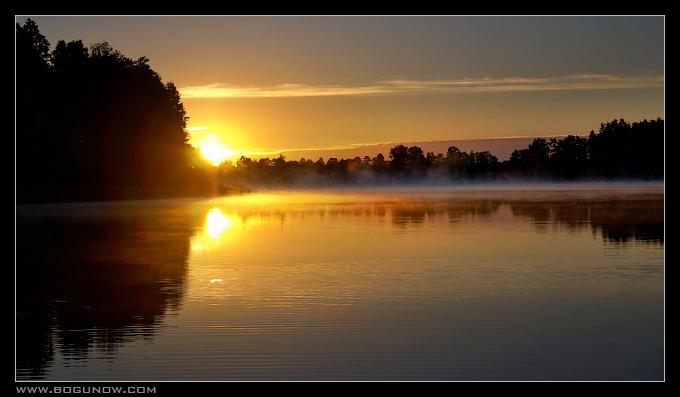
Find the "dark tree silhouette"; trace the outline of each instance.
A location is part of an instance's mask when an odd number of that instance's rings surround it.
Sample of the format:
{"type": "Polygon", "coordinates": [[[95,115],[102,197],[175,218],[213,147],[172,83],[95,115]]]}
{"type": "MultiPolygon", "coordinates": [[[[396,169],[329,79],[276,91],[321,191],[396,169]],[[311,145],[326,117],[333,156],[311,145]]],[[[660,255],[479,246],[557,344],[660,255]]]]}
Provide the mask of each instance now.
{"type": "Polygon", "coordinates": [[[663,178],[665,162],[665,153],[664,146],[665,136],[664,121],[660,118],[653,120],[645,120],[638,122],[633,122],[632,126],[634,134],[632,144],[635,148],[635,156],[631,159],[632,165],[632,172],[636,177],[650,179],[656,179],[663,178]]]}
{"type": "Polygon", "coordinates": [[[488,151],[476,152],[471,152],[469,156],[468,173],[470,176],[476,179],[487,179],[491,177],[500,170],[498,159],[488,151]]]}
{"type": "Polygon", "coordinates": [[[632,124],[622,119],[616,120],[606,123],[602,123],[598,133],[591,131],[588,141],[588,150],[592,171],[597,175],[611,178],[626,176],[634,177],[657,178],[663,176],[664,150],[663,146],[664,138],[664,124],[662,118],[650,121],[645,120],[632,124]]]}
{"type": "Polygon", "coordinates": [[[449,175],[453,178],[457,179],[462,177],[466,175],[468,163],[469,163],[469,156],[466,152],[461,152],[456,146],[452,146],[448,148],[447,153],[445,159],[445,163],[447,166],[449,175]]]}
{"type": "Polygon", "coordinates": [[[588,140],[577,136],[570,135],[561,140],[552,137],[549,144],[550,148],[550,168],[555,176],[571,180],[584,175],[588,166],[588,140]]]}
{"type": "Polygon", "coordinates": [[[389,159],[390,157],[390,165],[392,172],[403,172],[406,168],[408,161],[409,156],[407,147],[403,145],[398,145],[390,150],[389,159]]]}
{"type": "Polygon", "coordinates": [[[525,175],[529,175],[535,177],[547,177],[548,173],[550,154],[550,148],[547,142],[544,138],[536,138],[526,149],[514,150],[509,161],[511,167],[521,170],[525,175]]]}
{"type": "Polygon", "coordinates": [[[87,49],[80,40],[67,43],[60,40],[50,55],[48,41],[40,34],[34,22],[29,19],[24,26],[17,25],[17,128],[16,135],[17,201],[92,200],[165,197],[209,192],[212,184],[209,165],[188,142],[186,126],[187,117],[178,91],[172,82],[164,83],[156,72],[152,70],[147,57],[131,60],[105,42],[93,44],[87,49]]]}
{"type": "MultiPolygon", "coordinates": [[[[23,26],[16,24],[15,46],[16,52],[16,69],[17,75],[22,77],[21,82],[30,84],[32,80],[39,79],[38,83],[45,78],[49,71],[49,62],[51,57],[49,53],[50,44],[44,35],[41,34],[37,25],[34,21],[28,19],[23,26]],[[27,76],[33,78],[28,80],[27,76]]],[[[17,91],[26,94],[26,93],[23,89],[17,91]]]]}
{"type": "Polygon", "coordinates": [[[16,97],[16,129],[15,133],[16,173],[17,181],[26,180],[26,176],[31,175],[42,176],[50,170],[51,165],[36,163],[37,159],[45,158],[54,145],[52,135],[41,133],[41,121],[47,117],[48,102],[50,65],[49,42],[39,31],[37,24],[29,18],[23,26],[16,25],[15,45],[16,97]]]}

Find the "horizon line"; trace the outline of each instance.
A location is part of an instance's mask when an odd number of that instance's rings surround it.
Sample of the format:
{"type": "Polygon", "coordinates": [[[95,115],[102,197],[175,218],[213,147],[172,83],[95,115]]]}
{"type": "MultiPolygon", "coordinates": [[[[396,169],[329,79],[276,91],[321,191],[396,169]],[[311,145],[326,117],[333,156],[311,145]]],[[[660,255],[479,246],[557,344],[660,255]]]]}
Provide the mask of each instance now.
{"type": "Polygon", "coordinates": [[[288,152],[323,151],[335,151],[350,150],[365,147],[389,145],[428,143],[446,142],[455,141],[471,141],[492,140],[515,139],[528,139],[553,138],[571,136],[576,136],[583,137],[589,134],[558,134],[556,135],[530,136],[489,137],[481,138],[461,138],[418,141],[392,141],[372,143],[352,143],[344,145],[324,146],[300,148],[275,149],[267,150],[237,151],[227,158],[233,158],[247,155],[262,156],[282,154],[288,152]]]}

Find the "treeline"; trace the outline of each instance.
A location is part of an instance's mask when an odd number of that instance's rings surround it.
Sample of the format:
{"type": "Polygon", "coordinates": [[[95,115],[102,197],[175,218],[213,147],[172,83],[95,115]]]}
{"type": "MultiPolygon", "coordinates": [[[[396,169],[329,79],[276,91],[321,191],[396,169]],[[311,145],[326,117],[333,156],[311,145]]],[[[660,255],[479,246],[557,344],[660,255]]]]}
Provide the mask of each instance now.
{"type": "Polygon", "coordinates": [[[105,42],[84,46],[81,40],[68,42],[60,40],[50,53],[50,42],[40,33],[36,23],[29,18],[22,27],[16,23],[16,129],[15,134],[16,164],[16,197],[18,202],[153,198],[208,193],[213,185],[212,169],[189,142],[186,127],[187,118],[179,93],[172,82],[164,83],[159,75],[150,68],[146,56],[135,60],[126,57],[105,42]]]}
{"type": "Polygon", "coordinates": [[[391,149],[386,159],[382,153],[372,158],[368,156],[345,159],[329,158],[326,162],[322,157],[317,160],[305,159],[287,161],[283,155],[273,159],[267,158],[253,159],[243,156],[236,162],[226,161],[219,166],[219,176],[222,186],[257,188],[279,186],[322,186],[342,184],[365,185],[402,183],[443,184],[455,182],[488,181],[541,180],[565,181],[627,179],[659,180],[664,178],[664,121],[659,118],[655,120],[630,123],[622,119],[600,124],[599,132],[591,131],[588,137],[571,135],[562,139],[552,138],[536,138],[527,148],[515,150],[509,160],[500,162],[490,151],[474,152],[465,152],[454,146],[449,147],[446,154],[424,153],[421,147],[398,145],[391,149]]]}

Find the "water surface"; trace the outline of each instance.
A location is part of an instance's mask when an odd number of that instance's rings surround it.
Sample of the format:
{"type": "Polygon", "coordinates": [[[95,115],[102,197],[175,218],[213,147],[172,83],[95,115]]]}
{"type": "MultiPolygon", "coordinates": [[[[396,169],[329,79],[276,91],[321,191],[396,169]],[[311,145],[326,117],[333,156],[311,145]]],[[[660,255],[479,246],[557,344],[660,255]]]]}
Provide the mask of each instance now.
{"type": "Polygon", "coordinates": [[[203,200],[170,200],[18,206],[17,210],[16,253],[16,379],[26,380],[664,380],[664,187],[550,187],[534,188],[425,188],[276,192],[203,200]]]}

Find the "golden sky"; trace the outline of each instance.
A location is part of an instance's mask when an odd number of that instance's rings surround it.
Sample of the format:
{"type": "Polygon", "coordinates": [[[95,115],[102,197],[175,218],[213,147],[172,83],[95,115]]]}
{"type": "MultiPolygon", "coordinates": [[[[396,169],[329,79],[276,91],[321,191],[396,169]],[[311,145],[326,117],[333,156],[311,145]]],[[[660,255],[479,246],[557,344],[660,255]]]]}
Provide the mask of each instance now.
{"type": "Polygon", "coordinates": [[[17,24],[31,17],[54,48],[58,40],[82,40],[85,45],[106,41],[129,58],[149,57],[151,66],[165,82],[172,81],[180,91],[187,112],[193,145],[213,144],[232,151],[234,155],[263,153],[275,158],[281,150],[308,149],[310,158],[318,158],[311,149],[348,147],[365,144],[520,136],[585,135],[605,122],[621,118],[631,121],[664,117],[665,20],[663,16],[285,16],[15,16],[17,24]]]}

